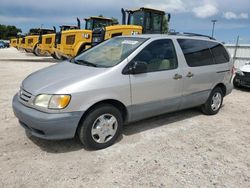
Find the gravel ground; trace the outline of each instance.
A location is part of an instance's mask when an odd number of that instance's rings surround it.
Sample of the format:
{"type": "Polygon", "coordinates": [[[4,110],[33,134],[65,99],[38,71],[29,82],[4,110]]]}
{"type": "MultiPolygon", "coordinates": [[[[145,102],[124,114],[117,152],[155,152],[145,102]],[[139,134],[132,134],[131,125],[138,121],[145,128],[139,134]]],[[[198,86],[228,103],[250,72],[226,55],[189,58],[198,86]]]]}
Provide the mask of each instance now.
{"type": "Polygon", "coordinates": [[[250,187],[250,91],[245,89],[235,90],[224,99],[224,105],[219,114],[212,116],[203,115],[198,109],[192,109],[165,115],[131,124],[124,127],[123,135],[116,144],[104,150],[92,151],[85,150],[77,140],[47,141],[27,136],[12,113],[11,102],[13,95],[18,91],[20,83],[28,74],[39,69],[52,65],[57,62],[48,57],[36,57],[31,54],[22,53],[12,48],[0,50],[0,141],[0,187],[121,187],[238,187],[250,187]]]}

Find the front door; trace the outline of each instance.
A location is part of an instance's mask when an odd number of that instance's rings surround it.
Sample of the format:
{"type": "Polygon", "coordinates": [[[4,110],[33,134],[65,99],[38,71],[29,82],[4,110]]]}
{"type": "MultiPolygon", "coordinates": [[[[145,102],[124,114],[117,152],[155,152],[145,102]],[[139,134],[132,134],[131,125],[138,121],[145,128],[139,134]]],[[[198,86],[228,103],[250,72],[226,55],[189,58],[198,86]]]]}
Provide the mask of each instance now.
{"type": "Polygon", "coordinates": [[[152,42],[141,51],[130,63],[138,62],[142,62],[146,63],[147,67],[147,71],[145,73],[137,74],[130,74],[131,89],[132,107],[131,105],[132,120],[137,120],[176,110],[178,109],[180,104],[182,93],[182,89],[181,69],[178,65],[178,62],[174,45],[171,39],[162,39],[160,40],[156,40],[152,42]]]}

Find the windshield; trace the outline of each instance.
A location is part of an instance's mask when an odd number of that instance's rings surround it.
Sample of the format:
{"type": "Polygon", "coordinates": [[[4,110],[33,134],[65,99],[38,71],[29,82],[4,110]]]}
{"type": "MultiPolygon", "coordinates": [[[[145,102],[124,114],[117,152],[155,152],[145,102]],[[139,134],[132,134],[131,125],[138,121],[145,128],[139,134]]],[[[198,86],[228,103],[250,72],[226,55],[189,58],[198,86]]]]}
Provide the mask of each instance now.
{"type": "Polygon", "coordinates": [[[90,49],[86,51],[72,60],[72,63],[80,64],[88,66],[101,67],[112,67],[118,64],[126,58],[138,47],[144,42],[148,39],[143,38],[131,37],[119,37],[117,38],[113,38],[90,49]]]}
{"type": "Polygon", "coordinates": [[[135,12],[131,14],[130,20],[130,24],[133,25],[138,25],[143,26],[144,16],[144,12],[140,11],[136,12],[135,12]]]}
{"type": "Polygon", "coordinates": [[[96,19],[92,20],[94,19],[88,19],[90,20],[86,20],[86,28],[84,29],[91,30],[92,30],[96,28],[100,28],[105,27],[111,25],[111,21],[110,20],[96,19]]]}

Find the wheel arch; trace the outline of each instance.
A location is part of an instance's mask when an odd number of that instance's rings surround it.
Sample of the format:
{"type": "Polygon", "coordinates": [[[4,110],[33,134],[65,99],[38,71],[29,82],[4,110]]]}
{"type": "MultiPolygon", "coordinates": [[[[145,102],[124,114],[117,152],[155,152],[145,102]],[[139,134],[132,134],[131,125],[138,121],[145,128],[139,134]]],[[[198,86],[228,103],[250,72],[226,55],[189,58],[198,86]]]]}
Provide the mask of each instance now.
{"type": "Polygon", "coordinates": [[[123,103],[118,100],[114,99],[104,99],[106,100],[102,100],[98,102],[97,102],[89,107],[83,114],[79,122],[77,127],[76,132],[77,134],[77,131],[81,124],[84,120],[85,118],[92,109],[99,105],[106,104],[107,104],[111,105],[118,109],[121,113],[122,114],[123,122],[126,122],[128,118],[128,112],[126,107],[123,103]]]}
{"type": "Polygon", "coordinates": [[[226,94],[226,89],[227,91],[225,84],[221,83],[220,83],[216,85],[215,85],[213,89],[215,89],[217,87],[221,88],[223,93],[223,96],[227,95],[226,94]]]}
{"type": "Polygon", "coordinates": [[[80,43],[76,45],[75,49],[75,53],[74,51],[75,55],[79,55],[81,51],[83,51],[86,47],[87,45],[91,45],[91,43],[85,42],[80,42],[80,43]]]}

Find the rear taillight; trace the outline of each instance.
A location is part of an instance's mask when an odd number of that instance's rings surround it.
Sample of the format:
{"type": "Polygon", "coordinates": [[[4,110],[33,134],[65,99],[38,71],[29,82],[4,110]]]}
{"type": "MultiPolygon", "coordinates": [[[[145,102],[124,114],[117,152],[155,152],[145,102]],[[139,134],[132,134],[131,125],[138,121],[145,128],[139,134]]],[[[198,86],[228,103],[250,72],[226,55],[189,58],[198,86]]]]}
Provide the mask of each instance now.
{"type": "Polygon", "coordinates": [[[233,66],[231,70],[231,74],[234,75],[236,71],[235,67],[233,66]]]}

